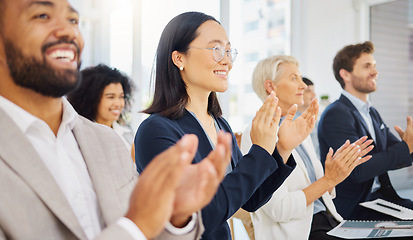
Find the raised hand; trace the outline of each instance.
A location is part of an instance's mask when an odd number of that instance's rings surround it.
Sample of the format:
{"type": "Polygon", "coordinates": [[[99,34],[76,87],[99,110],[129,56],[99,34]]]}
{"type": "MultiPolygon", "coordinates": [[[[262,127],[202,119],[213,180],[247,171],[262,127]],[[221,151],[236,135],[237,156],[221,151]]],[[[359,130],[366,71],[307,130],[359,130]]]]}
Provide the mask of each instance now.
{"type": "Polygon", "coordinates": [[[409,148],[410,153],[412,153],[413,151],[413,123],[412,118],[413,117],[409,116],[407,118],[407,126],[405,131],[402,130],[400,126],[395,126],[394,128],[397,132],[402,140],[406,142],[409,148]]]}
{"type": "Polygon", "coordinates": [[[140,175],[138,182],[132,194],[130,201],[130,206],[126,216],[134,222],[148,239],[156,237],[163,229],[165,224],[171,217],[174,209],[174,205],[177,189],[185,172],[186,167],[190,165],[197,149],[198,143],[196,135],[185,135],[179,142],[155,157],[140,175]]]}
{"type": "Polygon", "coordinates": [[[325,175],[319,179],[303,190],[307,201],[307,205],[311,204],[318,199],[325,193],[328,191],[331,192],[335,186],[341,182],[350,175],[351,171],[357,166],[365,162],[371,158],[371,155],[365,156],[368,152],[372,150],[373,146],[371,144],[374,140],[367,140],[366,142],[367,137],[365,136],[355,141],[352,145],[348,139],[333,155],[333,151],[331,147],[326,157],[325,168],[325,175]]]}
{"type": "Polygon", "coordinates": [[[309,107],[302,113],[300,117],[293,121],[294,116],[297,110],[297,105],[293,105],[289,110],[287,115],[281,124],[278,131],[278,138],[277,149],[281,156],[283,157],[284,161],[287,161],[291,151],[304,141],[309,135],[313,129],[315,125],[315,123],[318,113],[319,106],[315,98],[311,103],[309,107]]]}
{"type": "Polygon", "coordinates": [[[222,132],[218,132],[216,148],[204,159],[200,163],[188,165],[185,169],[184,173],[176,192],[174,203],[174,208],[171,221],[173,225],[178,226],[185,224],[189,216],[206,206],[212,199],[215,194],[220,183],[225,176],[226,170],[231,158],[231,134],[222,132]]]}
{"type": "Polygon", "coordinates": [[[325,166],[325,177],[328,182],[335,186],[341,182],[348,177],[355,167],[367,161],[373,156],[370,155],[364,156],[374,148],[374,145],[371,145],[374,140],[367,140],[366,135],[356,141],[351,145],[348,139],[333,155],[333,151],[331,147],[326,157],[325,166]]]}
{"type": "Polygon", "coordinates": [[[281,110],[278,106],[278,98],[276,97],[274,92],[271,92],[257,113],[252,122],[251,130],[250,135],[252,143],[260,146],[266,150],[271,155],[274,151],[277,139],[277,133],[278,127],[280,120],[281,114],[281,110]]]}

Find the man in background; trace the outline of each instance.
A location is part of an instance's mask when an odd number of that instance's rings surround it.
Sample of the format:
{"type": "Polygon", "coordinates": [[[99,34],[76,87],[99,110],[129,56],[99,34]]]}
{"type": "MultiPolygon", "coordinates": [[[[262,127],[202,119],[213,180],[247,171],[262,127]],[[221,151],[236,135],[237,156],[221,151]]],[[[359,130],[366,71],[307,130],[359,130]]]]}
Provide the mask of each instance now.
{"type": "Polygon", "coordinates": [[[369,94],[377,89],[378,72],[376,68],[376,62],[373,56],[374,50],[373,44],[368,41],[363,43],[346,46],[337,53],[334,59],[333,68],[335,77],[343,89],[342,93],[339,99],[327,107],[321,117],[318,128],[318,134],[321,156],[323,160],[331,146],[335,151],[347,139],[353,141],[365,135],[374,140],[374,148],[369,154],[373,156],[369,161],[355,168],[349,177],[336,187],[337,196],[334,201],[338,211],[345,219],[363,219],[380,220],[391,219],[391,217],[363,207],[358,204],[380,198],[406,207],[413,208],[413,202],[407,199],[400,198],[391,184],[388,171],[410,166],[412,162],[413,142],[413,125],[411,116],[407,117],[407,126],[405,132],[398,126],[394,127],[402,140],[393,135],[369,100],[369,94]]]}

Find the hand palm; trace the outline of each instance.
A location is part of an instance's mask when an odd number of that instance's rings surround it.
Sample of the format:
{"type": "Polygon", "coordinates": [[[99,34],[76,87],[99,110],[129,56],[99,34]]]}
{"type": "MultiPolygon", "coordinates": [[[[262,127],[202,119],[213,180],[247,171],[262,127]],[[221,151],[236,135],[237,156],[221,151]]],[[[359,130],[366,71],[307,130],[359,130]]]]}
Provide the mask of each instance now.
{"type": "Polygon", "coordinates": [[[293,105],[288,112],[286,117],[280,126],[278,134],[279,139],[277,146],[288,150],[292,150],[298,146],[302,142],[306,139],[313,129],[315,125],[315,120],[317,116],[318,112],[318,104],[316,100],[313,100],[309,107],[307,109],[300,117],[293,121],[293,118],[297,110],[297,105],[293,105]]]}
{"type": "Polygon", "coordinates": [[[209,194],[211,188],[215,190],[216,183],[214,183],[216,178],[216,174],[214,169],[212,165],[205,160],[198,164],[193,164],[186,167],[181,183],[177,190],[177,193],[175,198],[174,207],[175,211],[174,214],[179,214],[189,212],[194,212],[202,208],[209,202],[211,194],[209,194]]]}

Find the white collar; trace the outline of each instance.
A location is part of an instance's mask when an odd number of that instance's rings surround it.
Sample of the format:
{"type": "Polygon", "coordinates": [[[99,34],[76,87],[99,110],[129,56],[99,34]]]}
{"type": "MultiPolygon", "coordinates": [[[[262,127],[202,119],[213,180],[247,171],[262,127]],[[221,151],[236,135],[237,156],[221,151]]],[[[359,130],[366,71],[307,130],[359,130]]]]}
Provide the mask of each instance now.
{"type": "Polygon", "coordinates": [[[342,94],[349,99],[352,104],[356,107],[359,112],[368,112],[369,109],[372,105],[370,101],[368,99],[367,102],[364,102],[347,91],[345,90],[343,90],[342,94]]]}
{"type": "MultiPolygon", "coordinates": [[[[0,108],[6,112],[6,113],[15,123],[22,131],[22,132],[26,132],[29,127],[34,123],[38,121],[44,122],[44,121],[28,112],[14,103],[0,95],[0,108]]],[[[63,113],[62,122],[59,129],[66,127],[72,130],[74,127],[78,118],[78,114],[67,100],[66,98],[62,97],[63,109],[63,113]]]]}

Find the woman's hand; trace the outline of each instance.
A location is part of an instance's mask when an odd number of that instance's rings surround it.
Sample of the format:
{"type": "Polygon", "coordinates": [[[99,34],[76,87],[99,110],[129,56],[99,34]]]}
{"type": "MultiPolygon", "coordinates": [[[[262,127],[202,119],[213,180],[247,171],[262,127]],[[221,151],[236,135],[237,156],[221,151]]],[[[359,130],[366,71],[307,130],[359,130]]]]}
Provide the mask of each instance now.
{"type": "Polygon", "coordinates": [[[325,176],[326,180],[334,186],[340,183],[348,177],[355,167],[369,160],[372,156],[370,155],[364,156],[373,149],[374,145],[371,145],[374,140],[367,140],[366,135],[356,141],[351,145],[348,139],[333,155],[333,151],[331,147],[326,157],[325,166],[325,176]]]}
{"type": "Polygon", "coordinates": [[[316,119],[318,114],[319,106],[315,98],[311,103],[309,107],[302,113],[300,117],[293,121],[294,116],[297,110],[297,105],[293,105],[289,110],[287,115],[280,126],[278,134],[279,139],[277,145],[277,149],[280,154],[283,158],[285,162],[293,149],[294,149],[306,139],[314,128],[316,119]]]}
{"type": "Polygon", "coordinates": [[[271,92],[257,113],[252,122],[252,125],[250,135],[252,143],[260,146],[264,148],[271,156],[274,151],[277,139],[277,133],[278,127],[280,120],[281,114],[281,110],[278,106],[278,98],[276,97],[274,92],[271,92]]]}

